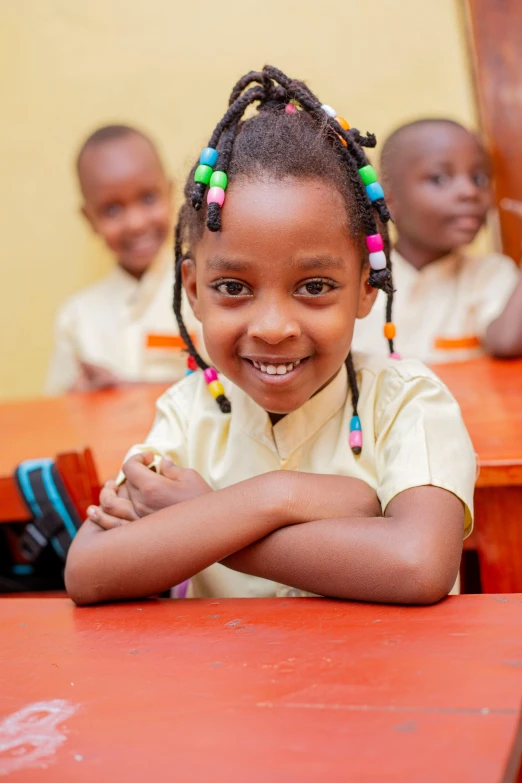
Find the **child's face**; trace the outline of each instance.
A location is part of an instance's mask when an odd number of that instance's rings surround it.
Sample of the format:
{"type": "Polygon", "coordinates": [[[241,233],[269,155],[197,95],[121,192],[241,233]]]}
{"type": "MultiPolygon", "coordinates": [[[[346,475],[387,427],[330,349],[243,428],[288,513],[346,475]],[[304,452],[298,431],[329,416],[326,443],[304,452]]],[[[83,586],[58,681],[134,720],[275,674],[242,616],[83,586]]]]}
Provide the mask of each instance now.
{"type": "Polygon", "coordinates": [[[120,265],[133,276],[140,278],[152,263],[169,234],[171,215],[171,184],[166,178],[155,150],[149,142],[137,135],[131,134],[122,138],[107,141],[85,151],[80,164],[80,176],[85,202],[82,210],[95,232],[101,235],[109,248],[114,252],[120,265]]]}
{"type": "Polygon", "coordinates": [[[348,233],[346,211],[341,196],[332,186],[317,179],[305,181],[287,179],[280,181],[238,180],[228,189],[222,217],[223,230],[214,234],[206,229],[195,249],[195,260],[185,260],[183,268],[184,284],[196,316],[202,321],[206,349],[215,367],[241,388],[264,409],[274,414],[284,414],[297,409],[330,381],[340,369],[349,351],[356,317],[365,317],[371,308],[377,292],[368,285],[369,267],[361,268],[361,253],[348,233]]]}
{"type": "Polygon", "coordinates": [[[387,200],[398,230],[399,240],[407,239],[421,246],[443,254],[472,241],[483,224],[491,202],[489,175],[490,167],[488,157],[476,137],[464,129],[448,124],[435,124],[412,128],[410,134],[403,141],[407,148],[398,151],[398,159],[389,163],[393,172],[387,191],[387,200]]]}

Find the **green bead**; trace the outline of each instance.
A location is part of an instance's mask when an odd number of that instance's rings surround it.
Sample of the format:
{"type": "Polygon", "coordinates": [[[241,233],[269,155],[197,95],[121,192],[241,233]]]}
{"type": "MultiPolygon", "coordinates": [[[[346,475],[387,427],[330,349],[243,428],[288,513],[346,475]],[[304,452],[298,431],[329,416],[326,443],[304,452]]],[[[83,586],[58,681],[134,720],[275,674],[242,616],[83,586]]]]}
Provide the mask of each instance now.
{"type": "Polygon", "coordinates": [[[367,185],[377,181],[378,177],[376,172],[372,165],[367,165],[359,169],[359,173],[364,184],[367,185]]]}
{"type": "Polygon", "coordinates": [[[227,188],[228,178],[226,173],[221,171],[214,171],[210,179],[210,187],[221,187],[224,191],[227,188]]]}
{"type": "Polygon", "coordinates": [[[212,167],[204,164],[199,164],[195,172],[194,177],[195,182],[201,183],[207,185],[209,184],[213,171],[212,167]]]}

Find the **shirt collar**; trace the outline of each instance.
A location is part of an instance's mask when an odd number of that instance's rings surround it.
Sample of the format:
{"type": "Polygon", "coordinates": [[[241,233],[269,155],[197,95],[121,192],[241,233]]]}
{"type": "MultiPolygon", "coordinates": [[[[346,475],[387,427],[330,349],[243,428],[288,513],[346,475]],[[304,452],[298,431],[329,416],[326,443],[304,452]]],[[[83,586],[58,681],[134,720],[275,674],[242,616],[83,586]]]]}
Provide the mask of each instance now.
{"type": "Polygon", "coordinates": [[[144,275],[138,280],[118,265],[114,268],[113,272],[114,278],[117,282],[122,294],[122,298],[129,307],[136,311],[138,315],[143,310],[147,308],[159,287],[164,279],[170,263],[172,254],[167,248],[163,248],[144,275]]]}
{"type": "Polygon", "coordinates": [[[431,280],[432,277],[438,278],[442,275],[453,274],[455,267],[462,262],[463,255],[460,250],[454,251],[419,269],[418,269],[411,264],[394,248],[391,253],[392,269],[395,268],[398,277],[400,274],[401,280],[410,281],[431,280]]]}
{"type": "Polygon", "coordinates": [[[281,459],[286,459],[307,440],[320,430],[328,420],[332,418],[346,402],[348,387],[346,368],[344,364],[341,369],[328,385],[306,402],[301,408],[288,414],[273,426],[266,411],[258,405],[241,389],[225,379],[226,392],[232,403],[232,426],[236,426],[252,438],[276,451],[281,459]]]}

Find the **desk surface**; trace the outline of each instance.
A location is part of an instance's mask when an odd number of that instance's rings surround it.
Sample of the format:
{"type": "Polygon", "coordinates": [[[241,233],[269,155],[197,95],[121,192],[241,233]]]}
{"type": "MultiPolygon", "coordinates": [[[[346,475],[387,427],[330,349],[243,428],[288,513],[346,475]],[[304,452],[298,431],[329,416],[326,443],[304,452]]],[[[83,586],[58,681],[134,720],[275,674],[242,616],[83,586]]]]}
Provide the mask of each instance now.
{"type": "MultiPolygon", "coordinates": [[[[115,475],[128,448],[144,438],[153,420],[155,401],[166,386],[152,385],[148,386],[133,386],[91,394],[76,394],[58,398],[48,398],[0,404],[0,430],[2,437],[0,448],[0,475],[7,475],[23,459],[53,456],[61,451],[91,447],[102,479],[115,475]]],[[[485,358],[460,364],[437,365],[434,369],[457,397],[479,458],[480,469],[479,486],[522,484],[522,360],[505,362],[485,358]]]]}
{"type": "Polygon", "coordinates": [[[432,608],[383,607],[315,599],[271,599],[156,601],[75,610],[67,599],[0,599],[0,712],[5,717],[0,727],[0,773],[23,769],[12,777],[30,783],[169,781],[226,783],[314,783],[318,781],[485,782],[515,781],[521,752],[522,648],[522,595],[456,596],[432,608]]]}

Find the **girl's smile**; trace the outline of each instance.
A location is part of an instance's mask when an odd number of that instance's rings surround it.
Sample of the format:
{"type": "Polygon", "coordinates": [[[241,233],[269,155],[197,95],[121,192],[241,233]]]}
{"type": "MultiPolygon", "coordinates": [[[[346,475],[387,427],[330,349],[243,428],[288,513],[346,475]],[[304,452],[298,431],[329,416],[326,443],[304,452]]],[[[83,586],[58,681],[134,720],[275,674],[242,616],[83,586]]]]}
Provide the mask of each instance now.
{"type": "Polygon", "coordinates": [[[369,270],[357,243],[349,234],[345,206],[341,196],[333,186],[318,179],[300,180],[289,177],[279,180],[237,178],[228,190],[222,230],[218,233],[206,231],[195,249],[195,258],[183,262],[184,284],[195,313],[203,325],[206,349],[215,367],[269,412],[284,414],[300,407],[335,376],[348,355],[356,317],[364,317],[370,310],[377,292],[367,284],[369,270]]]}

